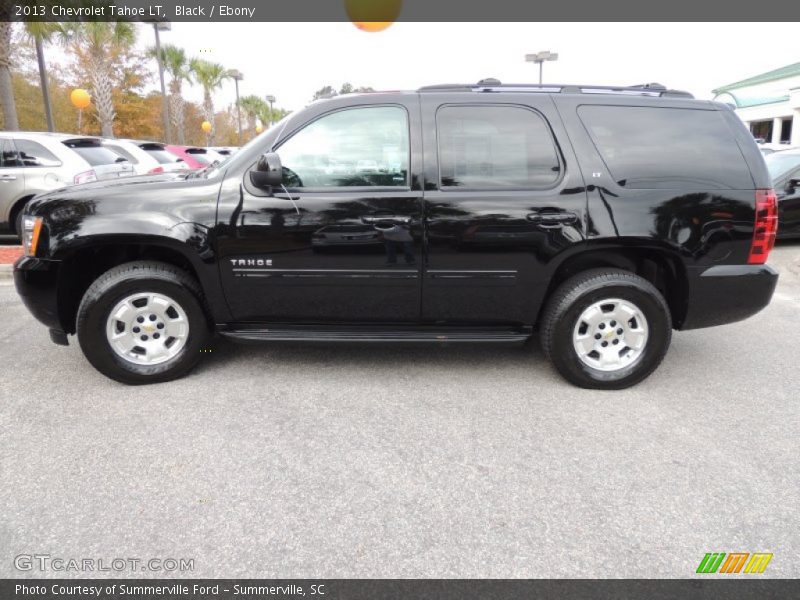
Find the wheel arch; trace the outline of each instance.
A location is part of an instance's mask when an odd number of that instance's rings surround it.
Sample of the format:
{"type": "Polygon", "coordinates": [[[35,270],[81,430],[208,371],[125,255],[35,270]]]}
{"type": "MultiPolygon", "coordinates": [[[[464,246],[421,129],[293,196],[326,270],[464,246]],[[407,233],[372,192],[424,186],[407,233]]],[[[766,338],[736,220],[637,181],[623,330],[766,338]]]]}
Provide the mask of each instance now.
{"type": "Polygon", "coordinates": [[[227,306],[219,290],[218,272],[215,261],[204,261],[193,248],[174,239],[156,236],[138,236],[104,236],[98,239],[82,238],[82,244],[67,248],[61,248],[56,258],[61,261],[57,290],[59,320],[67,333],[75,333],[78,307],[86,291],[94,280],[112,268],[124,263],[142,260],[153,260],[172,265],[185,271],[195,278],[203,292],[210,317],[215,322],[224,322],[228,320],[227,306]]]}
{"type": "Polygon", "coordinates": [[[679,255],[673,250],[657,245],[650,244],[597,243],[589,242],[576,252],[564,257],[552,270],[542,304],[538,310],[537,323],[541,317],[548,300],[559,286],[569,278],[588,269],[601,268],[614,268],[637,274],[652,283],[663,295],[669,307],[674,328],[679,328],[684,321],[687,311],[688,283],[686,269],[679,255]]]}
{"type": "Polygon", "coordinates": [[[24,209],[25,205],[33,199],[37,194],[28,194],[23,196],[11,204],[7,214],[8,228],[18,235],[22,234],[18,231],[16,231],[16,219],[20,211],[24,209]]]}

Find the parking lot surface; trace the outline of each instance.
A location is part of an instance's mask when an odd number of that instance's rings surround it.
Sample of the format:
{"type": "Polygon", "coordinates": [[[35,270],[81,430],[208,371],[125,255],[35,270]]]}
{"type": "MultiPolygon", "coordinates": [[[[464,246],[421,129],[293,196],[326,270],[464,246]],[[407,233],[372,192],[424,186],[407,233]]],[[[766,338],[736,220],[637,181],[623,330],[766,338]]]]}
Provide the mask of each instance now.
{"type": "Polygon", "coordinates": [[[55,346],[22,305],[11,285],[0,285],[0,577],[61,576],[65,573],[15,570],[15,555],[44,553],[65,558],[194,558],[195,571],[176,575],[210,577],[691,577],[706,552],[771,552],[775,555],[762,577],[800,576],[800,454],[797,447],[800,428],[800,244],[780,244],[770,262],[783,272],[776,296],[767,310],[740,324],[676,334],[665,362],[655,374],[635,388],[617,392],[586,391],[569,386],[552,371],[534,342],[523,347],[269,346],[237,346],[222,341],[187,379],[155,386],[129,388],[106,379],[87,364],[74,341],[68,348],[55,346]]]}

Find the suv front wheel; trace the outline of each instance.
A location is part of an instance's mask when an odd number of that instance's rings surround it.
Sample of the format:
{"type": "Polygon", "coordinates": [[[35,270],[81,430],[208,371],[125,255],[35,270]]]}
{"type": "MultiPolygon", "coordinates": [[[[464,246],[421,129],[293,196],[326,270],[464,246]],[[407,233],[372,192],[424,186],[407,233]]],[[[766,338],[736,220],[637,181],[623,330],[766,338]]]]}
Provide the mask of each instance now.
{"type": "Polygon", "coordinates": [[[201,292],[198,284],[189,274],[169,264],[151,261],[142,261],[123,264],[113,268],[94,281],[85,294],[78,309],[77,322],[78,341],[84,354],[92,365],[108,377],[126,384],[138,384],[168,381],[183,376],[196,364],[210,337],[209,323],[203,309],[201,292]]]}
{"type": "Polygon", "coordinates": [[[669,309],[661,293],[648,281],[630,272],[612,269],[594,269],[579,274],[566,281],[556,290],[546,306],[540,325],[541,342],[545,354],[562,376],[572,383],[581,387],[596,389],[622,389],[636,384],[652,373],[664,358],[671,340],[672,325],[669,309]]]}

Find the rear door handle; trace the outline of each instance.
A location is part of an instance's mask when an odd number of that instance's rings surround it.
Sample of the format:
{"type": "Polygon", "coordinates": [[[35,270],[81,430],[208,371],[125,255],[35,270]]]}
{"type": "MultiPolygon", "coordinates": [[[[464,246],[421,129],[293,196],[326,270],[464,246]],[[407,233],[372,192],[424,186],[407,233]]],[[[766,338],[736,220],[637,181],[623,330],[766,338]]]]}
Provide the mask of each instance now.
{"type": "Polygon", "coordinates": [[[381,216],[366,216],[362,217],[362,223],[367,224],[384,223],[388,222],[396,224],[410,224],[412,221],[412,217],[408,216],[389,215],[381,216]]]}
{"type": "Polygon", "coordinates": [[[569,212],[539,213],[536,212],[526,215],[527,220],[540,225],[543,227],[556,227],[561,225],[574,223],[578,220],[578,216],[575,213],[569,212]]]}

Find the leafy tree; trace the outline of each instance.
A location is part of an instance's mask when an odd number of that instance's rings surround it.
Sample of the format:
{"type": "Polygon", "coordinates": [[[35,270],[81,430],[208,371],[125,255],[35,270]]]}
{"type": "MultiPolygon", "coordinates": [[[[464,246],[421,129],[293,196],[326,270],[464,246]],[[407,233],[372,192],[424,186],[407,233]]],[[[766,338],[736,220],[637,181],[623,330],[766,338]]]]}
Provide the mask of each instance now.
{"type": "Polygon", "coordinates": [[[264,109],[269,110],[269,107],[266,101],[259,97],[254,95],[248,95],[240,99],[240,106],[247,116],[248,130],[255,132],[257,118],[263,113],[264,109]]]}
{"type": "Polygon", "coordinates": [[[6,130],[19,130],[19,124],[13,92],[11,72],[12,54],[13,54],[12,43],[13,32],[12,23],[8,22],[0,22],[0,103],[2,107],[4,126],[6,130]]]}
{"type": "MultiPolygon", "coordinates": [[[[193,83],[190,62],[184,49],[169,44],[161,46],[161,61],[170,78],[169,89],[170,94],[169,103],[171,125],[176,133],[177,143],[185,146],[185,101],[182,95],[182,82],[193,83]]],[[[148,52],[151,57],[156,57],[157,53],[155,48],[151,48],[148,52]]]]}
{"type": "Polygon", "coordinates": [[[61,23],[51,22],[36,22],[30,21],[25,23],[25,32],[34,42],[36,49],[38,68],[44,108],[47,122],[48,130],[55,131],[55,125],[53,119],[48,77],[44,52],[44,45],[49,43],[53,40],[54,36],[59,34],[63,36],[65,29],[61,23]]]}
{"type": "Polygon", "coordinates": [[[331,85],[326,85],[315,93],[312,100],[315,101],[321,99],[325,99],[334,97],[338,95],[343,95],[352,93],[369,92],[375,91],[372,87],[364,86],[356,87],[352,84],[348,82],[344,82],[341,86],[338,92],[331,85]]]}
{"type": "Polygon", "coordinates": [[[95,22],[88,21],[69,23],[65,29],[67,46],[75,55],[91,85],[93,102],[100,125],[102,136],[113,137],[114,119],[116,115],[113,99],[114,77],[114,68],[120,56],[131,51],[136,39],[136,31],[132,23],[123,21],[113,22],[95,22]]]}
{"type": "Polygon", "coordinates": [[[335,97],[337,93],[332,86],[326,85],[315,93],[312,100],[316,101],[316,100],[335,97]]]}
{"type": "Polygon", "coordinates": [[[201,59],[194,58],[190,63],[190,69],[196,81],[204,89],[204,118],[212,124],[212,129],[208,136],[209,146],[214,138],[215,131],[214,124],[215,126],[212,92],[219,88],[228,76],[228,72],[222,65],[201,59]]]}

